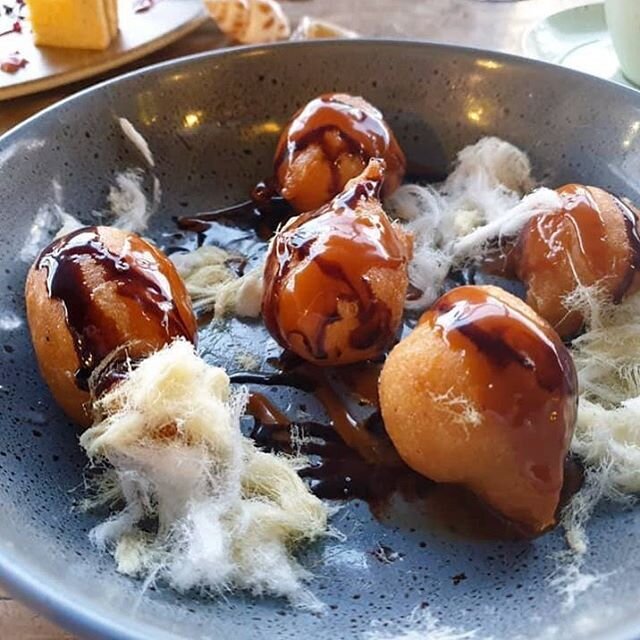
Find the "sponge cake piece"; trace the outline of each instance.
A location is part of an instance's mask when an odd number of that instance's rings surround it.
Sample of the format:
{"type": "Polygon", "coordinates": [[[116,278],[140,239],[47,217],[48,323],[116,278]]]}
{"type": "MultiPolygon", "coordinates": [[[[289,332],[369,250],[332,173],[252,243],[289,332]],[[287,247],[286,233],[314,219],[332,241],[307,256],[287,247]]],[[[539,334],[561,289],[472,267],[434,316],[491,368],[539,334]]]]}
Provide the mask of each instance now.
{"type": "Polygon", "coordinates": [[[117,36],[118,30],[118,0],[105,0],[105,4],[109,29],[110,36],[112,40],[117,36]]]}
{"type": "Polygon", "coordinates": [[[30,13],[35,45],[102,50],[108,47],[117,31],[117,0],[27,0],[30,13]]]}

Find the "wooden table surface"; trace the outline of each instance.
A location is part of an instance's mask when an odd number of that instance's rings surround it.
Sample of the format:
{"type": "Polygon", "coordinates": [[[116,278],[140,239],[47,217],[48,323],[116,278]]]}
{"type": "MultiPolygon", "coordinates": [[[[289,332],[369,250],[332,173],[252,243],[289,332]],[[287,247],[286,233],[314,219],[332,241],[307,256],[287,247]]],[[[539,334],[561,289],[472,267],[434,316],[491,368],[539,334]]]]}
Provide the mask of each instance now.
{"type": "MultiPolygon", "coordinates": [[[[327,19],[357,31],[365,36],[423,39],[432,41],[454,43],[522,54],[522,37],[529,27],[545,16],[565,8],[587,3],[592,0],[524,0],[516,2],[485,2],[480,0],[354,0],[297,0],[282,3],[294,26],[303,15],[327,19]]],[[[164,60],[225,46],[226,42],[212,23],[207,23],[178,42],[133,64],[97,78],[36,95],[0,102],[0,134],[45,107],[97,81],[130,70],[164,60]]],[[[0,640],[70,640],[74,637],[28,609],[0,589],[0,640]]]]}

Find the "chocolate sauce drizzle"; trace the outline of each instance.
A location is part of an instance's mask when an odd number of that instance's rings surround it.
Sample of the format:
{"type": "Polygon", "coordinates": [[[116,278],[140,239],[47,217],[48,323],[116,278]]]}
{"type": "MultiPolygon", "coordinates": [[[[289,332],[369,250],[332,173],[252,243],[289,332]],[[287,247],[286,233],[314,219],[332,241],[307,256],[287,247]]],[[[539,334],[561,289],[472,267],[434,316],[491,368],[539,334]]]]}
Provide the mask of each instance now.
{"type": "Polygon", "coordinates": [[[477,395],[475,401],[490,418],[494,428],[508,443],[527,482],[539,496],[558,494],[563,482],[563,457],[568,449],[576,419],[578,394],[577,377],[571,356],[554,331],[542,324],[537,324],[515,306],[503,302],[488,291],[474,287],[460,287],[449,292],[430,310],[423,315],[420,324],[439,332],[451,351],[463,354],[469,349],[477,350],[479,357],[466,359],[467,374],[473,382],[477,395]],[[500,386],[493,384],[496,379],[500,379],[500,386]]]}
{"type": "Polygon", "coordinates": [[[348,179],[354,177],[363,169],[370,158],[384,158],[394,188],[399,185],[404,174],[406,162],[402,151],[379,111],[364,101],[340,94],[325,94],[311,101],[295,114],[279,141],[274,160],[274,170],[285,190],[290,189],[294,201],[303,183],[297,184],[298,177],[289,184],[288,169],[295,159],[312,145],[319,147],[332,176],[325,196],[325,202],[341,191],[348,179]],[[360,161],[354,163],[352,175],[347,175],[339,164],[344,155],[360,161]]]}
{"type": "MultiPolygon", "coordinates": [[[[410,469],[399,457],[386,433],[378,408],[377,380],[381,365],[377,363],[367,363],[340,368],[332,372],[307,364],[295,363],[292,369],[270,373],[232,375],[232,381],[253,382],[268,386],[282,384],[306,390],[313,386],[313,393],[321,402],[329,419],[328,423],[309,420],[291,420],[265,395],[255,392],[251,394],[247,410],[251,422],[247,433],[259,447],[270,451],[306,455],[310,462],[299,474],[308,481],[313,494],[331,500],[365,500],[377,519],[386,519],[392,510],[395,495],[410,503],[434,526],[465,537],[513,540],[531,537],[534,533],[518,524],[507,521],[463,487],[437,484],[410,469]],[[358,418],[349,406],[349,399],[371,409],[368,417],[358,418]]],[[[565,483],[557,514],[580,486],[582,479],[580,466],[568,459],[565,463],[565,483]]]]}
{"type": "Polygon", "coordinates": [[[254,189],[249,200],[222,209],[199,213],[193,216],[182,216],[175,219],[177,226],[182,230],[204,234],[211,228],[213,223],[217,223],[255,231],[259,239],[264,240],[270,239],[274,232],[282,223],[296,213],[291,206],[283,197],[279,195],[275,186],[272,182],[261,182],[254,189]]]}
{"type": "Polygon", "coordinates": [[[626,231],[632,255],[630,265],[625,277],[621,283],[619,289],[614,295],[614,302],[620,302],[633,285],[640,272],[640,237],[639,222],[637,210],[634,206],[624,200],[614,196],[614,202],[624,217],[626,231]]]}
{"type": "Polygon", "coordinates": [[[531,323],[529,334],[524,328],[514,333],[515,322],[511,323],[503,305],[493,304],[487,295],[481,303],[463,302],[454,303],[447,299],[442,299],[429,310],[438,315],[435,324],[447,334],[458,332],[470,340],[481,353],[493,363],[502,369],[512,362],[532,372],[541,388],[551,392],[561,390],[568,395],[575,395],[577,388],[575,377],[565,375],[569,370],[560,351],[564,347],[557,345],[541,331],[534,328],[531,323]]]}
{"type": "Polygon", "coordinates": [[[368,273],[377,268],[393,271],[403,270],[408,260],[408,252],[401,235],[393,229],[382,211],[376,211],[362,203],[378,198],[382,182],[381,165],[369,166],[371,176],[354,183],[326,206],[298,217],[276,236],[265,266],[265,289],[262,312],[266,327],[282,346],[289,347],[299,343],[314,360],[329,359],[327,336],[331,326],[345,318],[340,308],[349,305],[355,316],[347,341],[349,349],[360,351],[384,349],[394,337],[400,320],[385,301],[375,294],[368,273]],[[288,281],[294,272],[296,280],[295,302],[292,297],[288,281]]]}
{"type": "Polygon", "coordinates": [[[236,372],[229,375],[231,383],[240,384],[249,384],[269,386],[284,386],[296,388],[305,391],[313,391],[315,387],[314,381],[303,375],[289,372],[267,374],[259,372],[236,372]]]}
{"type": "Polygon", "coordinates": [[[147,250],[148,245],[140,239],[140,246],[137,250],[128,240],[121,253],[114,253],[106,247],[96,227],[86,227],[73,232],[55,241],[42,252],[37,261],[36,268],[47,270],[46,284],[49,296],[62,302],[80,365],[75,375],[79,389],[88,390],[89,378],[96,367],[118,347],[128,342],[128,337],[118,328],[115,315],[105,314],[104,307],[94,302],[94,290],[100,286],[114,286],[118,296],[132,300],[139,306],[144,317],[157,323],[165,331],[168,342],[171,337],[181,336],[193,341],[194,333],[192,321],[174,299],[170,282],[160,269],[153,254],[147,250]]]}

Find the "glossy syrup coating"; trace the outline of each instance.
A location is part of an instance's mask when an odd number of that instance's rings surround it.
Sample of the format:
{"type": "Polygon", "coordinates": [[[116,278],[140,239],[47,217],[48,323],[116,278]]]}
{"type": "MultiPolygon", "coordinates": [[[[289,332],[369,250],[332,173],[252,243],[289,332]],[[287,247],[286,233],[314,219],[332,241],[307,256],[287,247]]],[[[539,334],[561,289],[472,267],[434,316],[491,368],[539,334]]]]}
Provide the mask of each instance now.
{"type": "Polygon", "coordinates": [[[311,211],[327,203],[342,190],[348,181],[361,173],[371,158],[382,158],[386,164],[386,175],[382,193],[385,196],[393,192],[401,183],[405,173],[406,159],[391,130],[383,118],[381,112],[363,99],[345,94],[324,94],[311,101],[294,116],[281,135],[274,158],[274,169],[277,183],[283,197],[299,212],[311,211]]]}
{"type": "Polygon", "coordinates": [[[597,284],[599,289],[611,302],[618,303],[628,293],[637,289],[640,282],[640,240],[636,210],[615,196],[599,188],[574,184],[569,184],[557,190],[563,201],[562,209],[536,216],[530,220],[520,233],[515,250],[516,275],[527,287],[527,303],[543,317],[550,322],[562,337],[571,337],[581,330],[584,320],[580,310],[567,308],[564,299],[580,285],[588,287],[597,284]]]}
{"type": "Polygon", "coordinates": [[[127,358],[135,359],[143,357],[164,346],[178,336],[196,342],[197,328],[188,294],[171,261],[153,245],[135,234],[108,227],[86,227],[59,238],[42,251],[28,273],[25,290],[27,317],[34,347],[41,372],[58,403],[73,420],[84,427],[91,422],[90,385],[100,384],[104,390],[116,379],[118,363],[121,368],[127,358]],[[94,380],[91,375],[107,357],[113,358],[113,368],[105,371],[101,381],[94,380]]]}
{"type": "Polygon", "coordinates": [[[384,172],[384,162],[372,159],[363,174],[348,183],[344,191],[325,206],[292,219],[273,239],[267,258],[264,272],[265,284],[262,305],[263,320],[271,335],[283,346],[308,361],[321,365],[338,365],[366,360],[381,354],[392,342],[400,325],[408,283],[407,266],[411,253],[411,240],[400,228],[391,223],[380,205],[379,194],[384,172]]]}
{"type": "Polygon", "coordinates": [[[385,362],[379,384],[381,410],[386,429],[400,455],[410,467],[435,481],[465,485],[499,513],[535,534],[553,525],[563,483],[563,466],[575,425],[577,408],[577,382],[575,368],[569,353],[554,330],[519,299],[496,287],[464,286],[447,292],[423,315],[417,328],[394,348],[385,362]]]}

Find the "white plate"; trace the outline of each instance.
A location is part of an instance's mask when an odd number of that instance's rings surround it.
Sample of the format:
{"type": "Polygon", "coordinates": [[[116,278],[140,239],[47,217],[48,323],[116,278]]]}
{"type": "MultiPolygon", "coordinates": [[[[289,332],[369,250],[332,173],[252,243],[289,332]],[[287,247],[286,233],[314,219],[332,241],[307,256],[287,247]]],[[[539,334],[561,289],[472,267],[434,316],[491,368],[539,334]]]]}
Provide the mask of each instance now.
{"type": "Polygon", "coordinates": [[[119,0],[120,17],[119,22],[120,32],[115,41],[105,51],[98,51],[45,47],[36,47],[33,43],[29,25],[25,23],[22,33],[0,37],[0,59],[17,50],[29,62],[24,68],[13,74],[0,72],[0,101],[46,90],[93,76],[135,60],[168,45],[196,28],[207,19],[202,0],[158,0],[147,12],[135,13],[133,9],[133,0],[119,0]]]}
{"type": "Polygon", "coordinates": [[[607,30],[603,2],[598,2],[569,9],[550,15],[526,32],[523,39],[523,49],[527,56],[561,65],[629,86],[633,86],[621,73],[617,57],[607,30]]]}

